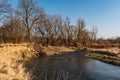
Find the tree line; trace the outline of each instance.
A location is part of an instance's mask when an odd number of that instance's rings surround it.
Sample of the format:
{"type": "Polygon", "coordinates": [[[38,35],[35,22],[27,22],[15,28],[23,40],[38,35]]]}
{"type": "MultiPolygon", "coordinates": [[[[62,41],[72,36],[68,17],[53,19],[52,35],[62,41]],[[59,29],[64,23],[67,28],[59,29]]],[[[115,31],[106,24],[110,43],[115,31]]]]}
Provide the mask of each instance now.
{"type": "Polygon", "coordinates": [[[92,31],[87,30],[85,21],[79,18],[78,19],[76,23],[76,25],[72,25],[71,22],[70,18],[62,19],[61,16],[57,15],[50,15],[45,12],[44,8],[40,7],[35,1],[36,0],[18,0],[18,4],[16,9],[12,8],[11,7],[8,1],[9,0],[0,0],[0,18],[1,22],[0,33],[0,43],[21,43],[25,42],[32,43],[37,43],[41,44],[45,46],[51,45],[55,46],[59,45],[60,46],[64,45],[65,46],[83,46],[90,45],[96,43],[96,39],[97,29],[96,27],[93,27],[92,31]]]}

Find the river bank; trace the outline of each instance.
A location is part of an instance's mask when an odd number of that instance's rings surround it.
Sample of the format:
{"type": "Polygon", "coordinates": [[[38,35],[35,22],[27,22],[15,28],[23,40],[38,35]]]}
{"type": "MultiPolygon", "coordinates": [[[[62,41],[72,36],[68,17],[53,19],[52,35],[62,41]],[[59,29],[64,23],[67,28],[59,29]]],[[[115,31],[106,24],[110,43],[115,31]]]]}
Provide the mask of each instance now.
{"type": "Polygon", "coordinates": [[[95,59],[108,63],[120,66],[120,49],[116,47],[114,48],[100,49],[90,49],[88,54],[85,56],[95,59]]]}
{"type": "MultiPolygon", "coordinates": [[[[31,80],[32,76],[33,75],[29,72],[27,72],[25,66],[24,68],[24,63],[27,62],[36,57],[39,57],[39,53],[33,48],[33,45],[31,46],[27,44],[2,44],[4,45],[0,45],[0,80],[31,80]]],[[[46,52],[44,53],[48,56],[57,55],[61,53],[59,52],[71,52],[75,50],[75,48],[71,47],[72,48],[60,47],[53,46],[43,47],[42,45],[42,52],[46,52]]]]}

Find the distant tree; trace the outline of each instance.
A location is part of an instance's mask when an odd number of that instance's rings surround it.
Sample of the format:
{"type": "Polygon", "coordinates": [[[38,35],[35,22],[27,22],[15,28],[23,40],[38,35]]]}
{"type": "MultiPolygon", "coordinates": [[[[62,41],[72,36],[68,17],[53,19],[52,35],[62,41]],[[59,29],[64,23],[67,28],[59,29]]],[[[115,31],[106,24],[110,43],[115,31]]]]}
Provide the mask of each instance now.
{"type": "Polygon", "coordinates": [[[71,23],[69,18],[66,18],[64,25],[66,33],[67,44],[69,47],[71,39],[70,37],[70,33],[71,25],[70,23],[71,23]]]}
{"type": "MultiPolygon", "coordinates": [[[[0,22],[1,25],[4,23],[1,22],[5,20],[3,19],[10,14],[9,13],[11,9],[11,7],[9,3],[8,4],[8,0],[0,0],[0,20],[1,24],[0,22]]],[[[4,42],[4,38],[3,40],[5,32],[5,28],[4,28],[1,26],[0,29],[0,41],[3,42],[4,42]]]]}
{"type": "Polygon", "coordinates": [[[25,41],[24,37],[25,39],[25,32],[23,26],[22,28],[21,20],[17,17],[16,17],[14,13],[14,16],[11,12],[11,16],[10,14],[7,18],[4,18],[3,25],[1,28],[5,29],[2,31],[1,32],[3,33],[3,37],[2,37],[5,43],[6,42],[19,43],[25,41]]]}
{"type": "Polygon", "coordinates": [[[77,34],[77,44],[81,43],[79,44],[84,43],[81,41],[83,41],[82,37],[83,39],[83,33],[85,29],[85,22],[82,20],[78,19],[77,24],[77,31],[78,29],[77,34]]]}
{"type": "Polygon", "coordinates": [[[93,42],[96,43],[97,33],[98,32],[97,27],[94,26],[93,25],[91,34],[93,42]]]}
{"type": "Polygon", "coordinates": [[[60,44],[61,40],[62,41],[60,33],[60,29],[62,25],[62,20],[60,16],[56,15],[55,16],[51,16],[51,20],[50,20],[52,25],[51,26],[51,34],[50,32],[51,43],[49,44],[53,45],[57,45],[60,44]],[[59,39],[58,40],[58,38],[59,38],[59,39]]]}

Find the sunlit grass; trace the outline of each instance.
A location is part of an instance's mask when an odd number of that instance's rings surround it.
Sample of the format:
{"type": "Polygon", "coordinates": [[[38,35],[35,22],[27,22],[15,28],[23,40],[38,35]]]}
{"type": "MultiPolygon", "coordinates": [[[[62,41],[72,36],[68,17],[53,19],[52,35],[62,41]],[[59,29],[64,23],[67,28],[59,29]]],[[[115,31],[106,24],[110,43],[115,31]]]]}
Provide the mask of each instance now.
{"type": "Polygon", "coordinates": [[[35,56],[34,52],[35,53],[32,48],[25,46],[12,46],[6,45],[8,46],[3,45],[5,46],[0,47],[0,80],[30,80],[30,78],[31,74],[27,72],[26,71],[24,67],[23,66],[23,62],[26,60],[28,60],[34,56],[35,56]]]}
{"type": "Polygon", "coordinates": [[[92,53],[87,54],[88,57],[100,60],[101,61],[113,64],[118,65],[120,65],[120,62],[118,58],[117,59],[117,55],[116,57],[114,56],[105,55],[98,53],[94,52],[90,52],[92,53]]]}

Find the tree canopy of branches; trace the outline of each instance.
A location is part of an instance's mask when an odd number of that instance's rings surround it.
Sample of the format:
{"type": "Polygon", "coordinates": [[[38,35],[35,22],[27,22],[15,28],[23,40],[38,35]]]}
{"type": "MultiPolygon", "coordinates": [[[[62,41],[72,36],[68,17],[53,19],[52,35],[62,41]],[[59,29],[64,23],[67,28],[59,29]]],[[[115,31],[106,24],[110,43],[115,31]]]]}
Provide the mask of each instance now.
{"type": "MultiPolygon", "coordinates": [[[[41,7],[34,1],[36,0],[18,0],[18,5],[17,9],[13,9],[12,14],[8,15],[6,19],[5,17],[3,24],[0,28],[0,42],[3,43],[18,43],[27,42],[36,43],[34,42],[41,44],[45,46],[51,45],[55,45],[73,46],[78,46],[89,45],[89,44],[94,42],[94,39],[96,39],[96,36],[97,30],[93,28],[93,32],[86,29],[86,25],[84,20],[80,19],[77,20],[76,25],[72,25],[71,22],[70,18],[62,19],[61,16],[55,15],[51,15],[47,14],[44,10],[45,9],[41,7]],[[92,32],[92,34],[90,33],[92,32]]],[[[8,0],[0,0],[0,11],[1,15],[4,11],[4,14],[8,9],[8,3],[5,2],[8,0]]]]}
{"type": "Polygon", "coordinates": [[[10,5],[7,0],[0,0],[0,15],[4,15],[6,12],[7,14],[10,9],[10,5]]]}
{"type": "Polygon", "coordinates": [[[26,31],[26,38],[28,42],[31,42],[31,30],[34,24],[37,12],[36,8],[38,7],[36,5],[38,4],[35,4],[34,0],[18,0],[19,14],[20,12],[19,17],[20,15],[23,22],[23,26],[25,27],[26,31]]]}

